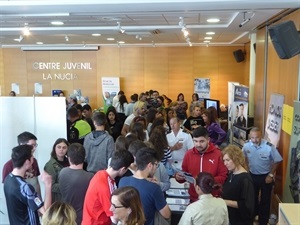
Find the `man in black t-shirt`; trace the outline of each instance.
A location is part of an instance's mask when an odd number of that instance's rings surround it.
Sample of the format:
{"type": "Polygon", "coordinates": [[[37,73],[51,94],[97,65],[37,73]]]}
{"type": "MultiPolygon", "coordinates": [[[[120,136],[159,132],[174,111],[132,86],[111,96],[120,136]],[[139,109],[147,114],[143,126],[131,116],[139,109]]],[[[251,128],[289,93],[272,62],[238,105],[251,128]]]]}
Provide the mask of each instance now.
{"type": "Polygon", "coordinates": [[[192,133],[193,130],[200,126],[205,126],[205,124],[201,115],[201,109],[199,105],[195,104],[192,107],[192,116],[188,117],[185,121],[183,125],[185,129],[186,130],[190,133],[192,133]]]}
{"type": "Polygon", "coordinates": [[[10,224],[15,225],[40,225],[38,211],[43,215],[46,210],[51,204],[51,195],[52,177],[48,174],[44,172],[41,177],[45,184],[45,201],[44,203],[39,195],[38,195],[33,186],[25,181],[24,178],[26,171],[32,167],[33,160],[32,151],[33,146],[29,145],[21,145],[12,149],[12,160],[14,168],[12,172],[5,178],[4,185],[4,191],[10,224]]]}

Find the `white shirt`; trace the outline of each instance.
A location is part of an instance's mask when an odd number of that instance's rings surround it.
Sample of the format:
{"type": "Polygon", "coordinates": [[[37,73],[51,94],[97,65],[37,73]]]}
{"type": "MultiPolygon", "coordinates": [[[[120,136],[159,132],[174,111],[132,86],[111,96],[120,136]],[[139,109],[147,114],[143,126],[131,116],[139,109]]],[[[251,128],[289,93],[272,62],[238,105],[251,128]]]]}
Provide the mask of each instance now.
{"type": "Polygon", "coordinates": [[[227,207],[225,202],[223,199],[214,197],[210,194],[204,194],[199,197],[199,200],[187,206],[187,207],[182,216],[178,225],[209,225],[207,224],[216,225],[228,225],[229,223],[227,207]]]}
{"type": "Polygon", "coordinates": [[[167,138],[169,146],[171,147],[175,145],[178,141],[183,144],[182,148],[181,149],[172,151],[172,157],[173,161],[177,161],[178,163],[178,169],[182,169],[181,168],[182,161],[186,152],[194,147],[194,144],[191,135],[187,133],[186,133],[182,131],[184,130],[180,129],[176,137],[173,132],[173,130],[171,133],[167,134],[167,138]]]}
{"type": "Polygon", "coordinates": [[[115,106],[114,106],[118,114],[119,113],[124,113],[125,114],[126,109],[128,105],[129,104],[125,102],[123,105],[123,109],[124,108],[122,111],[121,107],[120,102],[117,102],[115,106]]]}
{"type": "Polygon", "coordinates": [[[129,115],[126,119],[124,123],[125,124],[129,126],[130,126],[131,123],[135,117],[134,113],[133,115],[132,113],[131,115],[129,115]]]}
{"type": "Polygon", "coordinates": [[[120,102],[119,101],[119,98],[117,94],[115,97],[113,97],[112,105],[115,107],[116,103],[120,102]]]}

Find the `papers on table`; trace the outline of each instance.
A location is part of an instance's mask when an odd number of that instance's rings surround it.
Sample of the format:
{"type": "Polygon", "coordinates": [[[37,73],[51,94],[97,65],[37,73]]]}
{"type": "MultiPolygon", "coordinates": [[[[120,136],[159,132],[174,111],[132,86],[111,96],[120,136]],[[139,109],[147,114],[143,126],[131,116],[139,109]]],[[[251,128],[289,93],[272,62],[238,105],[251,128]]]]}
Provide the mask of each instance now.
{"type": "Polygon", "coordinates": [[[168,204],[172,205],[176,204],[174,205],[188,205],[189,203],[189,199],[172,198],[167,198],[166,200],[168,204]]]}
{"type": "Polygon", "coordinates": [[[181,197],[189,197],[189,194],[187,189],[170,189],[166,191],[166,193],[168,196],[181,197]]]}
{"type": "Polygon", "coordinates": [[[171,185],[170,190],[166,191],[167,196],[166,200],[168,205],[169,205],[171,211],[174,212],[178,212],[182,213],[186,208],[189,203],[190,200],[189,197],[188,189],[190,185],[191,184],[187,182],[183,183],[179,183],[174,179],[176,178],[172,178],[170,179],[171,185]]]}

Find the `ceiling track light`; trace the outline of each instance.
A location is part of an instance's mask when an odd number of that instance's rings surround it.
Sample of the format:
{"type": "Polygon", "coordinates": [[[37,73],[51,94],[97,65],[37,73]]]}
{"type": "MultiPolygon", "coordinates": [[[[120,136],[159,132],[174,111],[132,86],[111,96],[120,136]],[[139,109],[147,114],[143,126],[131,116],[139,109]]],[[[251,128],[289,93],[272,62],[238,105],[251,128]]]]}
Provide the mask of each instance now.
{"type": "Polygon", "coordinates": [[[122,34],[125,33],[125,29],[122,28],[119,21],[118,23],[117,21],[117,25],[119,30],[122,34]]]}
{"type": "Polygon", "coordinates": [[[254,17],[255,13],[253,12],[252,11],[252,16],[246,19],[246,13],[249,13],[247,12],[243,12],[243,20],[239,25],[240,28],[244,26],[246,24],[254,17]]]}
{"type": "Polygon", "coordinates": [[[69,40],[69,39],[68,35],[65,35],[65,41],[68,42],[69,40]]]}
{"type": "Polygon", "coordinates": [[[27,36],[30,35],[30,30],[27,22],[26,24],[25,22],[23,30],[23,35],[27,36]]]}
{"type": "Polygon", "coordinates": [[[188,28],[187,30],[186,25],[184,22],[184,21],[183,17],[179,17],[179,25],[181,29],[181,31],[183,34],[184,38],[185,38],[187,43],[191,46],[190,41],[188,28]]]}

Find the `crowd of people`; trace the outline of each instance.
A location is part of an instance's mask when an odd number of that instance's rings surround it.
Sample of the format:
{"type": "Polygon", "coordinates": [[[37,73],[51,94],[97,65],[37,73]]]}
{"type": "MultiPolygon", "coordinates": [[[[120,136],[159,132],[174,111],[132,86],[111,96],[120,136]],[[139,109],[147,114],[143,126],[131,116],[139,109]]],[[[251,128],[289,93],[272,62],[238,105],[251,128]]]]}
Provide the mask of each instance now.
{"type": "Polygon", "coordinates": [[[170,187],[170,178],[174,177],[178,183],[187,182],[181,171],[191,174],[195,179],[194,183],[189,185],[190,203],[182,215],[179,224],[183,225],[196,224],[211,224],[252,225],[257,214],[259,225],[267,225],[270,211],[271,191],[275,172],[282,158],[274,146],[261,138],[261,131],[257,128],[253,128],[250,133],[250,139],[242,149],[231,144],[221,150],[220,145],[225,141],[226,133],[219,125],[215,108],[204,109],[199,103],[197,94],[193,94],[190,109],[181,92],[175,102],[156,91],[130,95],[131,102],[127,102],[124,92],[120,91],[106,112],[93,112],[89,105],[78,105],[76,99],[70,96],[67,108],[67,138],[58,138],[53,145],[49,160],[43,168],[42,175],[34,155],[38,145],[36,135],[26,131],[17,136],[18,146],[12,149],[12,158],[4,165],[2,174],[10,224],[40,224],[38,215],[42,215],[42,222],[46,225],[73,225],[77,224],[88,225],[104,224],[145,225],[170,224],[171,211],[164,194],[170,187]],[[45,184],[44,198],[42,198],[38,176],[45,184]],[[191,114],[188,118],[188,108],[191,114]]]}

